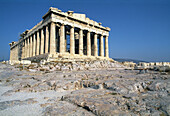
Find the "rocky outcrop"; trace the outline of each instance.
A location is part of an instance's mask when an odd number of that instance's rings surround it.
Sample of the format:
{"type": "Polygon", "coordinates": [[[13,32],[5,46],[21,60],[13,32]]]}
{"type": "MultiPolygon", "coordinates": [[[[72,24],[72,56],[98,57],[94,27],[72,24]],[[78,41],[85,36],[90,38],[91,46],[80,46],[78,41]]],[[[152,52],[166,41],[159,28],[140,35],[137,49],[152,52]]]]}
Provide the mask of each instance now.
{"type": "Polygon", "coordinates": [[[29,107],[33,107],[35,103],[42,115],[100,115],[141,115],[170,115],[170,104],[169,100],[170,86],[170,75],[162,75],[158,72],[150,71],[140,74],[138,70],[125,70],[122,66],[117,63],[112,62],[107,66],[108,63],[104,61],[97,61],[92,63],[82,63],[78,62],[74,63],[61,63],[37,64],[33,64],[25,66],[24,70],[20,71],[18,65],[14,66],[16,67],[3,64],[0,65],[0,82],[1,86],[0,97],[0,107],[1,105],[0,115],[4,111],[9,109],[14,111],[13,107],[14,108],[19,106],[22,107],[30,103],[29,107]],[[21,100],[20,95],[24,95],[28,93],[29,100],[25,96],[21,100]],[[10,89],[2,89],[7,87],[10,87],[10,89]],[[87,67],[94,67],[91,69],[87,67]],[[114,67],[120,67],[118,68],[112,68],[114,67]]]}

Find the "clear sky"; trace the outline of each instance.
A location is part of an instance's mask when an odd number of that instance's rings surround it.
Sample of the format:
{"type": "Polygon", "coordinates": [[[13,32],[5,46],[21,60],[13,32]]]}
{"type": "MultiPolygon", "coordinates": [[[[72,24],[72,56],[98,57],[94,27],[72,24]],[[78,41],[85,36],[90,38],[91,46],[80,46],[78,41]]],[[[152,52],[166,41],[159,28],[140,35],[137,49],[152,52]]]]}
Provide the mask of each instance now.
{"type": "Polygon", "coordinates": [[[147,61],[170,61],[170,0],[24,0],[0,0],[0,49],[0,59],[9,59],[9,47],[8,43],[18,40],[19,34],[23,32],[27,29],[31,29],[35,25],[42,20],[42,16],[48,11],[49,7],[55,7],[60,9],[65,12],[71,10],[77,13],[84,13],[89,18],[98,22],[102,22],[102,25],[111,28],[109,39],[110,57],[115,58],[126,58],[142,60],[147,61]]]}

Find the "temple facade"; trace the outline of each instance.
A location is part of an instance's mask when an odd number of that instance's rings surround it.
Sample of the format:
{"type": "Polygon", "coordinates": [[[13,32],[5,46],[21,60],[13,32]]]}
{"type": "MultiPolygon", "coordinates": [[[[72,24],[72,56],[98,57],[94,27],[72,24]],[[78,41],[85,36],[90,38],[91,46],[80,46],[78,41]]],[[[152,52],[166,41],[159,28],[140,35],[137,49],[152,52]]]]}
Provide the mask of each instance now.
{"type": "Polygon", "coordinates": [[[110,28],[108,27],[103,27],[101,24],[87,18],[85,14],[80,14],[72,12],[74,11],[63,12],[60,10],[56,8],[50,7],[49,11],[43,16],[43,20],[36,25],[31,29],[24,32],[20,35],[21,37],[18,42],[13,42],[9,44],[10,46],[10,61],[19,60],[29,60],[33,61],[38,59],[55,60],[60,59],[58,58],[75,59],[88,59],[86,58],[95,59],[110,59],[109,56],[109,52],[108,39],[110,28]]]}

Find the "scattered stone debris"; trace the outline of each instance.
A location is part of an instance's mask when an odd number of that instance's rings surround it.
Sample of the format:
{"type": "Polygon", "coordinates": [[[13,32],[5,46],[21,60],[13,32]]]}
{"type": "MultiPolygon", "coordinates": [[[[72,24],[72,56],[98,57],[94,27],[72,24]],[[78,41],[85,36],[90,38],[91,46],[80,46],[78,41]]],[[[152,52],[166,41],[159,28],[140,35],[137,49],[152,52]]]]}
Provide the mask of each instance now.
{"type": "Polygon", "coordinates": [[[30,112],[37,115],[85,115],[83,116],[104,115],[108,116],[113,115],[162,115],[166,116],[170,115],[170,75],[164,75],[158,72],[153,71],[149,71],[144,73],[139,73],[139,70],[126,70],[126,67],[116,62],[98,61],[91,62],[81,62],[69,63],[50,63],[38,64],[34,63],[30,65],[25,65],[24,69],[20,70],[21,66],[17,65],[11,66],[7,64],[0,64],[0,115],[10,115],[10,111],[14,111],[13,115],[22,115],[22,113],[30,112]],[[26,106],[29,107],[29,110],[23,110],[26,106]],[[22,109],[21,112],[17,110],[22,109]]]}

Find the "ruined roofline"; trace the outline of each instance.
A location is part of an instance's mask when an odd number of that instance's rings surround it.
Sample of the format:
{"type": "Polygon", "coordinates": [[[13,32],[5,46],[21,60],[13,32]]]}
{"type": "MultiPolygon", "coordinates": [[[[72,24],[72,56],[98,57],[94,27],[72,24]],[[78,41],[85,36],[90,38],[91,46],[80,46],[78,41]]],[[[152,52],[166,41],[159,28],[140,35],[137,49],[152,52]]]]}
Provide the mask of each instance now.
{"type": "Polygon", "coordinates": [[[33,31],[35,30],[33,29],[35,29],[40,25],[42,24],[43,20],[41,21],[32,28],[29,30],[28,29],[21,34],[19,35],[23,38],[20,39],[25,38],[23,37],[33,31]]]}
{"type": "Polygon", "coordinates": [[[37,27],[43,23],[43,20],[40,21],[40,22],[35,25],[32,29],[30,29],[28,33],[32,31],[37,28],[37,27]]]}
{"type": "Polygon", "coordinates": [[[44,19],[52,12],[64,17],[67,17],[71,19],[77,20],[84,23],[94,26],[101,28],[108,31],[112,30],[108,27],[103,27],[101,24],[103,23],[99,22],[99,23],[95,21],[91,20],[87,17],[86,16],[85,14],[74,13],[74,11],[71,11],[63,12],[57,8],[51,7],[50,7],[48,12],[42,17],[44,19]],[[84,18],[80,18],[75,15],[80,15],[78,16],[83,15],[84,15],[84,18]]]}
{"type": "Polygon", "coordinates": [[[91,20],[88,18],[87,18],[85,14],[81,14],[75,13],[72,11],[63,12],[57,8],[50,7],[48,12],[42,17],[44,19],[42,20],[38,23],[32,28],[29,30],[28,29],[21,34],[21,39],[25,39],[23,38],[28,34],[29,34],[35,30],[44,23],[45,18],[51,13],[52,13],[56,14],[55,13],[61,16],[70,18],[71,19],[79,21],[90,25],[91,26],[93,26],[104,30],[109,32],[111,29],[109,27],[105,27],[101,26],[101,23],[97,23],[96,21],[91,20]],[[77,14],[79,16],[84,16],[84,20],[80,19],[81,18],[76,18],[77,14]]]}
{"type": "Polygon", "coordinates": [[[10,49],[14,48],[17,44],[18,45],[19,42],[15,41],[11,41],[13,42],[9,43],[10,47],[10,49]]]}

